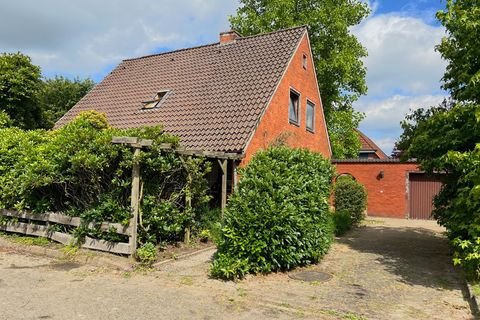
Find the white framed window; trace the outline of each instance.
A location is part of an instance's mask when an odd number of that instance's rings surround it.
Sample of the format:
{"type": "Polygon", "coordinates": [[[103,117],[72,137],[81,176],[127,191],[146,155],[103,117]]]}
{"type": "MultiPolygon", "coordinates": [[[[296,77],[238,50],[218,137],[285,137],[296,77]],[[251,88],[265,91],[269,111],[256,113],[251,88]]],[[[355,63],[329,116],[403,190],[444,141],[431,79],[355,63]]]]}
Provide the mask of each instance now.
{"type": "Polygon", "coordinates": [[[304,53],[302,57],[302,65],[304,69],[307,69],[308,59],[307,60],[307,55],[304,53]]]}
{"type": "Polygon", "coordinates": [[[300,97],[299,93],[298,93],[292,89],[290,90],[289,105],[289,122],[296,125],[299,125],[299,103],[300,97]]]}
{"type": "Polygon", "coordinates": [[[308,100],[307,99],[306,110],[306,129],[311,132],[314,132],[315,128],[315,104],[312,102],[308,100]]]}

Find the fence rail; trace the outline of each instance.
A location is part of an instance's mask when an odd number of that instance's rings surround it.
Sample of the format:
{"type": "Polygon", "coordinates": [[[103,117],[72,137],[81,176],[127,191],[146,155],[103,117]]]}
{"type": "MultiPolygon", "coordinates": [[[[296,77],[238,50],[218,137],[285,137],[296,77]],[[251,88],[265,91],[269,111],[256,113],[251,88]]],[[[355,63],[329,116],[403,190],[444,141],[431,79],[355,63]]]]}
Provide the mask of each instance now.
{"type": "MultiPolygon", "coordinates": [[[[28,222],[7,221],[6,223],[0,223],[0,231],[13,232],[34,236],[38,236],[47,238],[63,244],[68,244],[75,240],[73,236],[67,233],[58,232],[49,230],[49,226],[45,225],[35,224],[36,221],[59,224],[77,227],[82,226],[82,221],[80,218],[67,216],[59,213],[53,213],[35,214],[30,212],[2,209],[0,211],[0,217],[7,217],[28,220],[28,222]]],[[[110,242],[103,240],[94,239],[86,236],[80,247],[84,248],[120,254],[132,254],[130,243],[116,242],[110,242]]],[[[132,236],[132,231],[130,227],[115,223],[102,222],[100,223],[89,223],[85,226],[90,229],[99,228],[103,231],[113,231],[117,234],[132,236]]]]}

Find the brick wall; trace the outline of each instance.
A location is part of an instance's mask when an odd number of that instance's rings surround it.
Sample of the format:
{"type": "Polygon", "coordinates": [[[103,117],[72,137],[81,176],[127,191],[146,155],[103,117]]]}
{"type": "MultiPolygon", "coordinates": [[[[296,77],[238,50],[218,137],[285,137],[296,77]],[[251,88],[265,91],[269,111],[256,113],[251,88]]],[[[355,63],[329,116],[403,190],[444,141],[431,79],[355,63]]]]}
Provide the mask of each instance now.
{"type": "Polygon", "coordinates": [[[321,153],[326,157],[331,158],[331,153],[329,147],[327,131],[325,126],[323,110],[321,102],[320,95],[318,91],[314,67],[307,35],[305,35],[301,41],[299,46],[291,62],[254,134],[246,150],[246,156],[242,163],[243,166],[250,160],[254,153],[261,149],[267,148],[271,142],[281,136],[289,137],[285,141],[292,147],[302,147],[321,153]],[[289,123],[289,107],[290,87],[300,93],[299,118],[299,126],[289,123]],[[315,132],[313,133],[306,130],[306,107],[307,99],[315,104],[315,132]],[[303,67],[303,57],[305,54],[307,58],[306,68],[303,67]]]}
{"type": "Polygon", "coordinates": [[[399,218],[406,218],[408,214],[407,183],[408,172],[418,171],[418,165],[414,163],[382,162],[343,162],[335,164],[336,168],[338,174],[351,174],[355,179],[366,187],[368,194],[368,206],[367,211],[369,216],[379,216],[399,218]],[[378,174],[383,170],[383,178],[378,174]]]}

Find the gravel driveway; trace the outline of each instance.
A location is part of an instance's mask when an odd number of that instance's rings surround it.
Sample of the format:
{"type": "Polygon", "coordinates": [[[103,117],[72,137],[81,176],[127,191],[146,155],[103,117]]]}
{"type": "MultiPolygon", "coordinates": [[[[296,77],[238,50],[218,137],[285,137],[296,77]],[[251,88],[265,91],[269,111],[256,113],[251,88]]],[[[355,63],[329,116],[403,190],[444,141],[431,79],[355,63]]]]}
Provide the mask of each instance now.
{"type": "Polygon", "coordinates": [[[159,266],[160,270],[144,274],[140,272],[129,272],[64,260],[26,254],[0,246],[0,319],[257,319],[294,319],[299,318],[332,319],[472,319],[469,305],[464,298],[464,282],[459,272],[452,267],[447,242],[442,234],[443,230],[431,221],[412,221],[388,219],[368,219],[365,225],[338,239],[328,255],[319,264],[304,269],[325,271],[333,275],[333,279],[323,283],[310,283],[293,280],[284,272],[267,276],[251,276],[237,283],[209,279],[207,275],[209,260],[214,251],[205,251],[198,255],[159,266]]]}

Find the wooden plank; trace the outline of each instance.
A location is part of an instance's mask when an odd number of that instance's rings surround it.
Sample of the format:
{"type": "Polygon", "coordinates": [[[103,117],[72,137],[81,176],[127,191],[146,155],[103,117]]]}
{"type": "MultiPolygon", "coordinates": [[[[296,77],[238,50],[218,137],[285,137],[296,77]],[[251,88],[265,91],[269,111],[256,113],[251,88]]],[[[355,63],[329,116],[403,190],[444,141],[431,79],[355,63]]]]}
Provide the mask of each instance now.
{"type": "Polygon", "coordinates": [[[50,239],[63,244],[65,245],[69,245],[70,244],[74,241],[74,237],[72,235],[64,233],[58,232],[53,232],[49,237],[50,239]]]}
{"type": "Polygon", "coordinates": [[[117,144],[134,144],[138,143],[139,139],[138,137],[120,137],[116,136],[118,137],[112,137],[112,143],[117,144]]]}
{"type": "Polygon", "coordinates": [[[11,210],[7,209],[1,209],[0,214],[0,216],[10,217],[14,217],[18,218],[27,219],[38,221],[48,221],[48,214],[36,214],[24,211],[11,210]]]}
{"type": "Polygon", "coordinates": [[[153,140],[149,139],[141,139],[137,137],[112,137],[112,143],[115,144],[122,144],[129,145],[131,146],[140,148],[145,147],[149,147],[153,145],[153,140]]]}
{"type": "MultiPolygon", "coordinates": [[[[58,213],[49,213],[48,219],[47,221],[60,224],[73,226],[77,227],[81,225],[81,219],[77,217],[73,217],[58,213]]],[[[32,218],[33,221],[36,218],[32,218]]]]}
{"type": "Polygon", "coordinates": [[[132,253],[130,244],[126,243],[116,243],[108,242],[104,240],[99,240],[88,237],[85,237],[85,242],[80,247],[90,249],[96,250],[119,254],[125,254],[127,255],[132,253]]]}
{"type": "MultiPolygon", "coordinates": [[[[0,216],[11,217],[19,218],[37,221],[50,222],[78,227],[82,224],[81,218],[76,217],[72,217],[59,213],[51,213],[37,214],[24,211],[18,211],[14,210],[2,209],[0,212],[0,216]]],[[[103,231],[109,231],[112,229],[114,229],[116,233],[123,235],[129,235],[131,231],[131,228],[118,223],[101,222],[99,226],[97,222],[92,222],[87,225],[87,228],[91,229],[95,229],[98,227],[103,231]]]]}
{"type": "Polygon", "coordinates": [[[44,237],[48,237],[48,228],[45,226],[19,222],[15,223],[10,221],[5,224],[0,225],[0,230],[10,232],[23,233],[21,234],[36,236],[44,237]]]}
{"type": "Polygon", "coordinates": [[[92,222],[87,225],[88,230],[89,229],[95,229],[98,227],[103,231],[107,231],[114,230],[116,234],[126,235],[130,235],[131,231],[131,229],[127,224],[127,226],[117,223],[112,223],[102,222],[100,225],[97,223],[92,222]]]}
{"type": "MultiPolygon", "coordinates": [[[[73,236],[65,233],[57,232],[48,233],[48,227],[44,226],[19,222],[18,223],[8,222],[8,223],[0,225],[0,230],[10,232],[21,233],[27,235],[43,237],[48,238],[57,242],[68,245],[74,240],[73,236]]],[[[99,240],[88,237],[85,237],[85,243],[80,246],[84,248],[97,250],[120,254],[131,254],[130,245],[127,243],[114,243],[103,240],[99,240]]]]}

